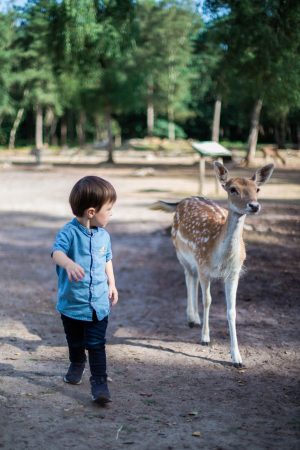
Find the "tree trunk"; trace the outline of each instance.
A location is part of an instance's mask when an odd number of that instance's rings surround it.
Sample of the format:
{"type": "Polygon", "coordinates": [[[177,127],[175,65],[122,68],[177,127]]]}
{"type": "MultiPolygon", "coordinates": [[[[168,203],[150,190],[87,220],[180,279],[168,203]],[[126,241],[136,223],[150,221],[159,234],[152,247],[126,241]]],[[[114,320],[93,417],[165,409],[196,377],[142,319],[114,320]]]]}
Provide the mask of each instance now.
{"type": "Polygon", "coordinates": [[[171,107],[169,107],[168,110],[168,136],[171,141],[174,141],[176,137],[175,132],[174,114],[174,109],[171,107]]]}
{"type": "Polygon", "coordinates": [[[37,105],[36,108],[36,117],[35,138],[35,147],[32,152],[32,153],[36,158],[36,164],[40,164],[41,162],[41,153],[43,146],[43,110],[41,105],[37,105]]]}
{"type": "Polygon", "coordinates": [[[22,118],[24,112],[24,108],[19,108],[16,118],[15,118],[13,126],[10,132],[9,145],[9,149],[14,149],[15,147],[15,141],[16,133],[22,118]]]}
{"type": "Polygon", "coordinates": [[[99,114],[96,114],[94,117],[95,125],[95,129],[96,133],[95,134],[95,141],[97,142],[101,142],[102,140],[102,131],[101,122],[99,114]]]}
{"type": "Polygon", "coordinates": [[[58,143],[56,131],[57,126],[57,122],[58,122],[57,118],[55,118],[51,126],[50,133],[50,145],[57,146],[57,141],[58,143]]]}
{"type": "Polygon", "coordinates": [[[41,150],[43,146],[43,113],[41,105],[37,105],[36,112],[36,122],[35,139],[36,150],[41,150]]]}
{"type": "Polygon", "coordinates": [[[61,119],[61,128],[60,126],[61,134],[61,146],[63,147],[67,147],[67,125],[66,118],[64,115],[61,119]]]}
{"type": "Polygon", "coordinates": [[[212,128],[212,141],[217,142],[219,142],[220,125],[221,109],[221,97],[218,96],[215,102],[214,111],[213,121],[212,128]]]}
{"type": "Polygon", "coordinates": [[[286,126],[285,119],[281,119],[280,123],[275,127],[275,138],[278,148],[285,149],[286,147],[286,126]]]}
{"type": "Polygon", "coordinates": [[[296,133],[297,135],[296,134],[297,144],[297,149],[300,150],[300,125],[297,125],[296,129],[296,133]]]}
{"type": "Polygon", "coordinates": [[[105,117],[107,132],[108,141],[108,145],[107,150],[108,148],[108,153],[107,162],[110,163],[114,163],[113,154],[113,139],[111,125],[111,112],[110,107],[108,104],[106,107],[105,113],[105,117]]]}
{"type": "Polygon", "coordinates": [[[148,91],[147,110],[147,135],[150,137],[154,136],[153,135],[154,125],[154,114],[153,95],[153,84],[150,84],[148,87],[148,91]]]}
{"type": "Polygon", "coordinates": [[[252,115],[250,133],[249,132],[248,142],[248,146],[246,158],[246,165],[250,166],[254,162],[256,150],[258,135],[259,123],[260,115],[262,107],[263,102],[262,99],[258,99],[256,103],[255,104],[252,115]]]}
{"type": "Polygon", "coordinates": [[[55,135],[57,124],[57,117],[56,117],[52,108],[48,108],[46,112],[45,118],[44,122],[47,129],[45,140],[48,144],[52,145],[56,145],[57,143],[57,138],[55,135]]]}
{"type": "Polygon", "coordinates": [[[86,119],[85,113],[84,111],[80,111],[79,118],[76,128],[79,146],[81,148],[83,148],[85,143],[85,134],[84,127],[86,119]]]}

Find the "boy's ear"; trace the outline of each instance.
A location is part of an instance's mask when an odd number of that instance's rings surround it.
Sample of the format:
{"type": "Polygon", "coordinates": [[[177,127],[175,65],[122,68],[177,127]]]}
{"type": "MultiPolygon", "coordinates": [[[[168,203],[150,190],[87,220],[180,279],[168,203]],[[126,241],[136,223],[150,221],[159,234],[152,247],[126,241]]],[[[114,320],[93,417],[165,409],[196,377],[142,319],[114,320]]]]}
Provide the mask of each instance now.
{"type": "Polygon", "coordinates": [[[90,219],[94,217],[96,210],[95,212],[95,208],[88,208],[87,213],[88,218],[90,219]]]}

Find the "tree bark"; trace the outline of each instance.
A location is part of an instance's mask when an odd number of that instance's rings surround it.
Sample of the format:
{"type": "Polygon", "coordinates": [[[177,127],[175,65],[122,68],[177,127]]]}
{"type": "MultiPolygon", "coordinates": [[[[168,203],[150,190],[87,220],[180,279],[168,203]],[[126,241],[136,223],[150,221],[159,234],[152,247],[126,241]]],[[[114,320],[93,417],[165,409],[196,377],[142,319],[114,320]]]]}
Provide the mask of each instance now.
{"type": "Polygon", "coordinates": [[[153,136],[154,126],[154,114],[153,95],[153,84],[150,84],[148,87],[148,91],[147,110],[147,134],[150,138],[151,137],[153,136]]]}
{"type": "Polygon", "coordinates": [[[15,147],[15,143],[16,133],[22,118],[24,112],[24,108],[19,108],[17,115],[14,121],[13,126],[10,132],[9,145],[9,149],[14,149],[15,147]]]}
{"type": "Polygon", "coordinates": [[[176,137],[175,132],[174,114],[174,109],[171,107],[169,107],[168,110],[168,136],[171,141],[174,141],[176,137]]]}
{"type": "Polygon", "coordinates": [[[214,111],[213,121],[212,128],[212,141],[217,142],[219,142],[220,123],[221,113],[221,97],[218,96],[215,102],[214,111]]]}
{"type": "Polygon", "coordinates": [[[296,130],[297,147],[298,150],[300,150],[300,125],[297,125],[296,130]]]}
{"type": "Polygon", "coordinates": [[[248,146],[246,158],[246,165],[250,166],[254,162],[256,150],[258,135],[259,123],[260,115],[263,103],[262,99],[258,99],[255,104],[252,115],[250,133],[249,132],[248,142],[248,146]]]}
{"type": "Polygon", "coordinates": [[[281,119],[280,123],[275,127],[275,138],[278,148],[285,149],[286,147],[286,124],[285,119],[281,119]]]}
{"type": "Polygon", "coordinates": [[[95,125],[95,129],[96,133],[95,134],[95,138],[96,142],[100,142],[102,139],[102,130],[100,118],[99,114],[96,114],[94,117],[95,125]]]}
{"type": "Polygon", "coordinates": [[[107,131],[108,143],[108,148],[107,146],[108,153],[107,162],[110,163],[114,163],[113,153],[113,149],[114,145],[113,144],[113,140],[111,124],[111,112],[110,107],[108,104],[106,107],[105,114],[105,118],[107,131]]]}
{"type": "Polygon", "coordinates": [[[81,148],[83,148],[85,143],[85,134],[84,127],[86,119],[86,117],[84,111],[80,111],[79,118],[76,128],[79,146],[81,148]]]}
{"type": "Polygon", "coordinates": [[[67,145],[67,125],[66,118],[64,115],[61,119],[60,133],[61,135],[61,145],[62,147],[66,147],[67,145]]]}
{"type": "Polygon", "coordinates": [[[55,118],[51,126],[50,133],[50,145],[52,145],[57,146],[57,142],[58,142],[56,131],[58,119],[56,118],[55,118]]]}
{"type": "Polygon", "coordinates": [[[44,122],[47,129],[45,140],[48,144],[52,145],[56,145],[57,143],[57,138],[55,134],[57,125],[57,117],[56,117],[52,108],[48,108],[46,114],[44,122]]]}
{"type": "Polygon", "coordinates": [[[40,164],[41,162],[41,153],[43,146],[43,111],[42,106],[38,104],[36,107],[36,116],[35,137],[35,147],[32,152],[32,153],[36,158],[36,164],[40,164]]]}
{"type": "Polygon", "coordinates": [[[35,139],[36,150],[41,150],[43,146],[43,111],[41,105],[37,105],[36,110],[36,122],[35,139]]]}

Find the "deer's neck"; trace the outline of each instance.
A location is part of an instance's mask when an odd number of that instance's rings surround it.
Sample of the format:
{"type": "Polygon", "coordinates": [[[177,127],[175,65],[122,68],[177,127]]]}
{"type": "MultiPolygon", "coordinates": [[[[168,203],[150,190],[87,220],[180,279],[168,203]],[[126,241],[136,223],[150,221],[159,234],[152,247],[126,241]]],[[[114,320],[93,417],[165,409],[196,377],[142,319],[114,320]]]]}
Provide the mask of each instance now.
{"type": "Polygon", "coordinates": [[[228,215],[221,238],[221,242],[223,242],[224,249],[226,248],[226,252],[234,253],[239,250],[240,245],[243,240],[242,234],[243,234],[244,221],[246,216],[244,215],[240,215],[234,212],[230,211],[229,210],[228,215]]]}

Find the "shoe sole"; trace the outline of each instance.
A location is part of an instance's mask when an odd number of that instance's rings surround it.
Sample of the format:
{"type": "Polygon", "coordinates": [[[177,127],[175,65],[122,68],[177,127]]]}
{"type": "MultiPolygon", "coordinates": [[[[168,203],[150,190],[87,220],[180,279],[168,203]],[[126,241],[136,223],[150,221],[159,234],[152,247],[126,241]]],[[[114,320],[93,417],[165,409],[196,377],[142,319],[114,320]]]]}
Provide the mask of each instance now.
{"type": "Polygon", "coordinates": [[[69,384],[78,385],[82,383],[82,380],[81,380],[78,382],[74,382],[67,380],[65,376],[64,375],[63,380],[64,382],[69,384]]]}
{"type": "MultiPolygon", "coordinates": [[[[65,375],[63,378],[63,380],[64,382],[69,384],[78,385],[82,383],[82,378],[81,379],[80,381],[76,382],[69,381],[66,377],[65,375]]],[[[84,372],[85,374],[85,369],[84,368],[82,375],[83,378],[84,372]]]]}
{"type": "Polygon", "coordinates": [[[108,403],[112,402],[112,400],[107,398],[108,397],[99,396],[101,397],[94,398],[96,397],[92,397],[93,402],[103,406],[108,403]]]}

